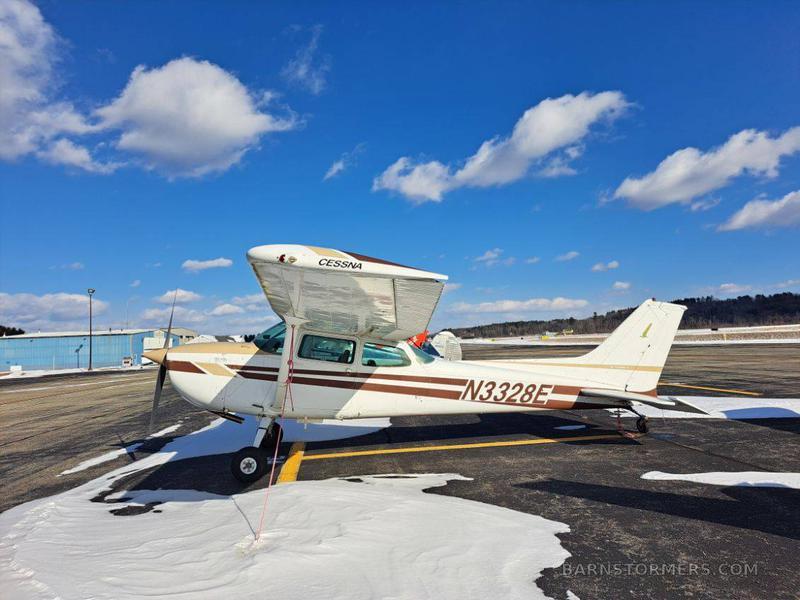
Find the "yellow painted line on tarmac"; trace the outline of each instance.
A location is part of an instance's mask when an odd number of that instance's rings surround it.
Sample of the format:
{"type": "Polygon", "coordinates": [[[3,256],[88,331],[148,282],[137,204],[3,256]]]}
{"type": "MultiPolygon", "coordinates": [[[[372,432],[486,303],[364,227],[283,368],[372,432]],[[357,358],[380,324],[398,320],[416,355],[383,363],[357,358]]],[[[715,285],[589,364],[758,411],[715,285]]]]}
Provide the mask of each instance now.
{"type": "Polygon", "coordinates": [[[586,441],[612,439],[620,439],[620,434],[605,434],[601,435],[580,436],[556,438],[540,438],[528,440],[517,440],[441,445],[414,447],[381,449],[358,451],[315,454],[305,454],[303,459],[307,461],[351,457],[392,454],[445,451],[467,449],[535,445],[579,441],[586,441]]]}
{"type": "Polygon", "coordinates": [[[284,483],[296,481],[300,467],[304,457],[305,442],[294,442],[290,448],[289,455],[282,467],[276,483],[284,483]]]}
{"type": "Polygon", "coordinates": [[[761,393],[737,389],[728,389],[704,386],[700,386],[677,383],[665,382],[659,382],[659,385],[677,387],[700,390],[722,392],[722,393],[741,394],[751,396],[761,396],[761,393]]]}

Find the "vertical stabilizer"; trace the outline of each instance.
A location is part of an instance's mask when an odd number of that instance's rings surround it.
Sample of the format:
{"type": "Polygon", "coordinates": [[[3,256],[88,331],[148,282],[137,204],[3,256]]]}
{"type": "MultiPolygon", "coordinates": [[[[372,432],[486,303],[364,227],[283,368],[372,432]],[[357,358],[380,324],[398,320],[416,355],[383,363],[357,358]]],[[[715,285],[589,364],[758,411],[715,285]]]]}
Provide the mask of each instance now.
{"type": "Polygon", "coordinates": [[[633,392],[647,392],[655,389],[657,385],[680,322],[686,307],[670,303],[647,300],[636,309],[613,333],[594,350],[583,356],[568,360],[573,363],[592,365],[596,370],[595,377],[613,388],[633,392]]]}

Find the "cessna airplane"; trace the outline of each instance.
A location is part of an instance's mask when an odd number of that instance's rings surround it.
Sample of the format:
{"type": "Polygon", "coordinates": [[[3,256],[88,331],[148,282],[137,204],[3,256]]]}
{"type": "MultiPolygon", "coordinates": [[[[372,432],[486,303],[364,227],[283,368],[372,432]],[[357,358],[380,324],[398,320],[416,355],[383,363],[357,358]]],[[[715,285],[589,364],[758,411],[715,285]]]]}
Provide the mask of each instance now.
{"type": "Polygon", "coordinates": [[[258,335],[251,343],[200,343],[146,352],[145,356],[160,365],[153,403],[154,416],[167,371],[173,387],[189,402],[235,422],[243,422],[242,415],[255,415],[260,423],[252,446],[243,448],[234,455],[230,469],[241,482],[254,482],[267,472],[267,450],[281,441],[277,417],[306,421],[441,414],[520,412],[609,408],[625,409],[638,414],[637,429],[645,434],[648,420],[635,409],[642,404],[664,409],[703,413],[699,409],[676,398],[658,398],[655,389],[685,307],[652,300],[644,301],[597,349],[575,358],[474,361],[451,361],[431,356],[405,340],[427,329],[448,277],[349,252],[305,245],[267,245],[252,248],[246,256],[271,306],[283,321],[258,335]]]}

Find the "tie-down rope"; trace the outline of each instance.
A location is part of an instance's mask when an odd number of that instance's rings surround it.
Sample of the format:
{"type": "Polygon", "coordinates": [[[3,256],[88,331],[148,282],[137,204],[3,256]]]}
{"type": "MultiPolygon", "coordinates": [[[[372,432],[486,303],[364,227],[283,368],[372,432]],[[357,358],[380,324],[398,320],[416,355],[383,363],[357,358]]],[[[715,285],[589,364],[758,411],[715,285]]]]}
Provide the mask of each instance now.
{"type": "MultiPolygon", "coordinates": [[[[269,479],[265,492],[265,496],[258,527],[255,537],[256,543],[259,539],[262,531],[264,519],[266,513],[270,492],[273,482],[278,452],[284,428],[280,427],[275,446],[269,479]]],[[[288,371],[286,383],[286,391],[283,398],[279,417],[283,420],[285,410],[287,395],[289,398],[292,411],[294,410],[291,388],[294,368],[294,363],[293,359],[294,351],[295,325],[291,325],[290,348],[289,347],[288,371]]]]}

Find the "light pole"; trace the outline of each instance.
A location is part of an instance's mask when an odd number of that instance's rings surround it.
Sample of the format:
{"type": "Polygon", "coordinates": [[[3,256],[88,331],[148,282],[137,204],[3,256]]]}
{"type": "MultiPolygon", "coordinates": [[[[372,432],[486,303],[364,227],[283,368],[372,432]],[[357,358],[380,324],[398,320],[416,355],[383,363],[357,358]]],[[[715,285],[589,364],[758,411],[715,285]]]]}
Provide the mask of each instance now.
{"type": "Polygon", "coordinates": [[[92,337],[93,334],[92,329],[92,296],[95,292],[95,289],[89,288],[87,292],[89,296],[89,353],[88,370],[91,371],[92,369],[92,352],[93,348],[92,337]]]}

